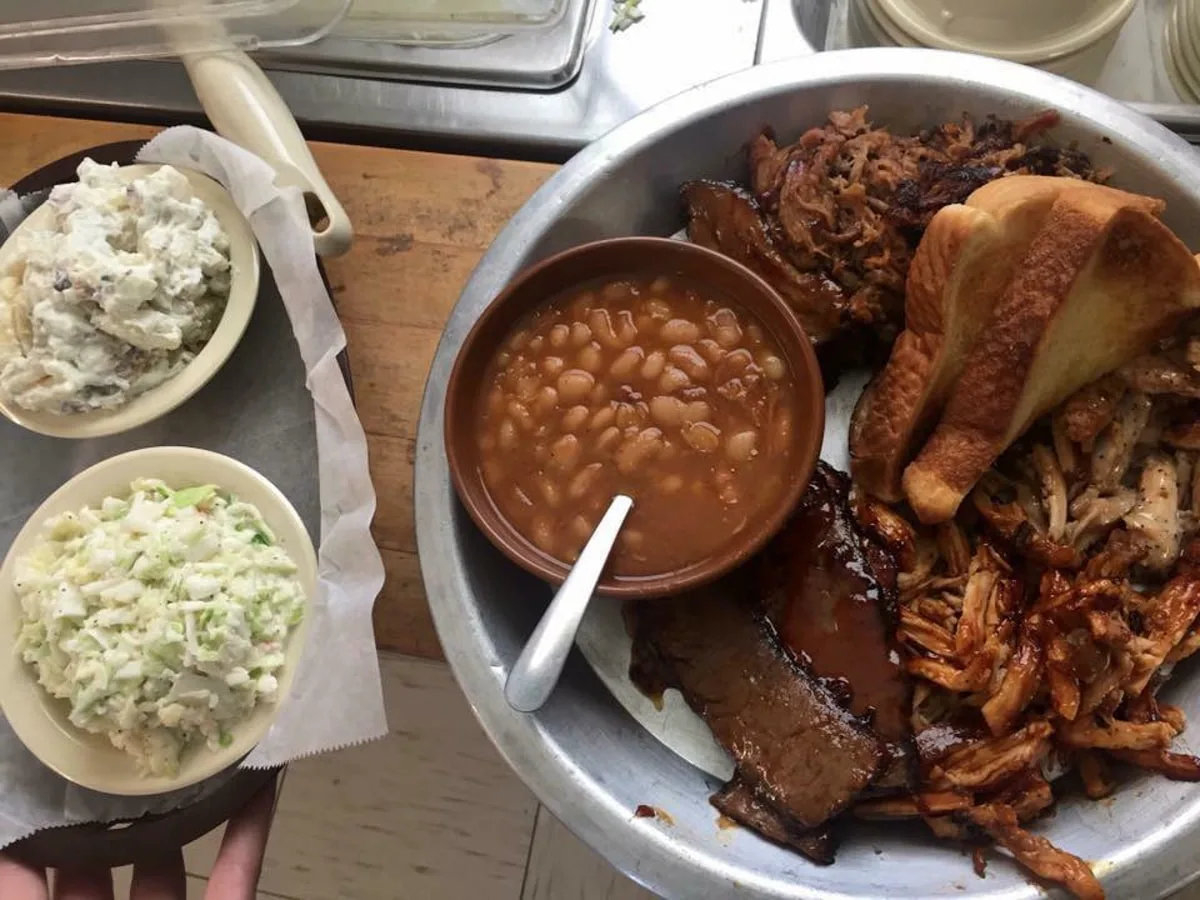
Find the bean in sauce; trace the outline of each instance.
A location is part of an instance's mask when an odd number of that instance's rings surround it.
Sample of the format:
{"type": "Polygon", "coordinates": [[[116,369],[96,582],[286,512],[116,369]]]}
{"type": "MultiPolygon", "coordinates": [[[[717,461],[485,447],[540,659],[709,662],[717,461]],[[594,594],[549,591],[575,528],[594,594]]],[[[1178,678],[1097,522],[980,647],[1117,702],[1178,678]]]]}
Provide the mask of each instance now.
{"type": "Polygon", "coordinates": [[[796,414],[796,388],[789,364],[765,328],[722,292],[685,278],[638,274],[592,283],[555,297],[519,322],[498,350],[485,377],[476,434],[485,486],[499,511],[542,552],[567,564],[574,561],[615,493],[626,493],[636,501],[609,565],[614,576],[643,577],[683,570],[717,553],[768,507],[792,479],[792,429],[796,414]]]}

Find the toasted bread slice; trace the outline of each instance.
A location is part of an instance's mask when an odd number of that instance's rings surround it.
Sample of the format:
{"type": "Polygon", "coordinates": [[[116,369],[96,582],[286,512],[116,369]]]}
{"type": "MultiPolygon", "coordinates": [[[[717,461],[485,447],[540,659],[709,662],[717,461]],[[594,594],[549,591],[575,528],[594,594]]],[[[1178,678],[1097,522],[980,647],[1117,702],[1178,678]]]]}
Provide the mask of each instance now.
{"type": "Polygon", "coordinates": [[[1078,182],[1058,195],[991,317],[969,354],[937,428],[902,477],[903,492],[922,522],[933,523],[950,519],[967,493],[1000,453],[1037,418],[1075,391],[1147,350],[1200,304],[1200,266],[1179,239],[1156,218],[1161,202],[1078,182]]]}
{"type": "Polygon", "coordinates": [[[903,497],[900,481],[903,468],[932,429],[973,345],[1057,194],[1057,179],[1042,179],[1044,190],[1016,191],[1004,182],[1026,179],[1002,179],[993,183],[999,188],[969,199],[982,202],[945,207],[933,218],[915,254],[906,283],[905,328],[896,341],[887,365],[865,390],[852,417],[849,445],[853,478],[861,488],[891,503],[903,497]]]}
{"type": "MultiPolygon", "coordinates": [[[[1034,176],[1015,176],[994,181],[973,193],[963,205],[946,206],[933,218],[915,254],[906,282],[905,328],[894,345],[888,364],[863,392],[851,422],[849,446],[853,478],[859,487],[887,502],[902,499],[901,473],[936,423],[972,349],[1056,199],[1063,191],[1096,186],[1071,179],[1034,176]]],[[[1148,199],[1111,190],[1113,196],[1131,204],[1145,203],[1148,199]]]]}

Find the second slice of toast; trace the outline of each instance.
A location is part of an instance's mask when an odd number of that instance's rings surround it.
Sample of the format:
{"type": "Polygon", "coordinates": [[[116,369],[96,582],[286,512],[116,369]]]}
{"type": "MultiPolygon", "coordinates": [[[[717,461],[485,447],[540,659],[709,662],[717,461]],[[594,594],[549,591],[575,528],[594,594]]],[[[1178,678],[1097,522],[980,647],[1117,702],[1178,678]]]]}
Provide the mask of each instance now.
{"type": "Polygon", "coordinates": [[[1083,186],[1060,192],[1018,265],[995,310],[966,358],[937,427],[902,477],[904,494],[920,519],[928,524],[951,519],[965,495],[1002,451],[1036,419],[1079,388],[1127,362],[1173,330],[1190,311],[1200,307],[1200,268],[1186,247],[1156,216],[1160,202],[1080,182],[1083,186]]]}
{"type": "Polygon", "coordinates": [[[974,192],[963,205],[950,205],[936,213],[915,253],[906,284],[905,328],[895,343],[887,365],[863,392],[852,419],[849,444],[853,478],[859,487],[890,503],[902,499],[901,473],[934,427],[977,339],[990,320],[1016,268],[1040,230],[1055,201],[1065,191],[1090,188],[1110,196],[1115,203],[1145,206],[1155,213],[1162,203],[1072,179],[1036,176],[1013,176],[995,181],[974,192]]]}

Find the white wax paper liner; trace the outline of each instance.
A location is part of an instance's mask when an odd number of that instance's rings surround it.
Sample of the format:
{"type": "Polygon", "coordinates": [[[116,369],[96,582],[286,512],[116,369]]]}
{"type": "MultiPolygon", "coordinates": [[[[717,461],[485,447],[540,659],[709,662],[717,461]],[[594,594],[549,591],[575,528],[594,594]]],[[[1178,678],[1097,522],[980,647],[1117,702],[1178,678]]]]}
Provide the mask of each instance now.
{"type": "MultiPolygon", "coordinates": [[[[376,506],[368,469],[366,440],[337,361],[346,339],[316,266],[311,232],[300,191],[274,187],[274,171],[260,159],[212,133],[183,126],[165,131],[142,149],[138,160],[200,170],[224,184],[250,223],[273,275],[297,341],[314,407],[321,516],[319,558],[319,590],[310,613],[310,636],[289,696],[269,734],[243,764],[249,767],[270,767],[313,754],[381,737],[387,730],[371,617],[372,607],[384,580],[383,566],[368,529],[376,506]]],[[[210,793],[233,773],[228,772],[188,789],[150,798],[119,798],[75,787],[39,764],[6,726],[0,729],[0,783],[10,787],[0,804],[0,848],[46,827],[130,818],[167,811],[193,802],[210,793]]],[[[29,203],[0,191],[0,220],[6,233],[28,212],[29,203]]]]}
{"type": "Polygon", "coordinates": [[[319,551],[319,591],[311,612],[308,641],[291,692],[274,726],[244,764],[251,767],[273,767],[304,756],[380,738],[387,730],[371,611],[384,582],[383,564],[369,529],[377,504],[369,470],[366,438],[336,358],[346,345],[345,335],[318,270],[303,197],[298,188],[276,188],[274,170],[257,156],[210,132],[185,125],[164,131],[140,150],[137,160],[197,169],[224,184],[251,225],[287,309],[307,372],[307,385],[314,399],[319,460],[321,531],[319,551]]]}

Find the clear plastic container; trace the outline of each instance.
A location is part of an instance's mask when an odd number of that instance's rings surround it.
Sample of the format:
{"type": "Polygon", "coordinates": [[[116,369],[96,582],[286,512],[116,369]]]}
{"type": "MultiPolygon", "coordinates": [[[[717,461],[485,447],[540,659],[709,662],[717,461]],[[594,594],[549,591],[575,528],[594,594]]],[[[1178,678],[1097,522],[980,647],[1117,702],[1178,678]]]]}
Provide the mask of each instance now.
{"type": "Polygon", "coordinates": [[[552,28],[560,22],[572,0],[354,0],[351,8],[334,29],[338,36],[352,39],[425,44],[454,43],[484,35],[507,34],[552,28]]]}
{"type": "Polygon", "coordinates": [[[38,0],[0,0],[0,70],[168,56],[233,47],[249,51],[303,46],[335,32],[342,38],[406,42],[431,37],[454,40],[485,34],[504,34],[553,27],[561,20],[570,0],[38,0]]]}
{"type": "Polygon", "coordinates": [[[177,55],[184,52],[234,47],[247,50],[297,46],[315,41],[329,32],[346,14],[353,0],[43,0],[34,4],[26,0],[0,0],[0,69],[26,68],[177,55]]]}

